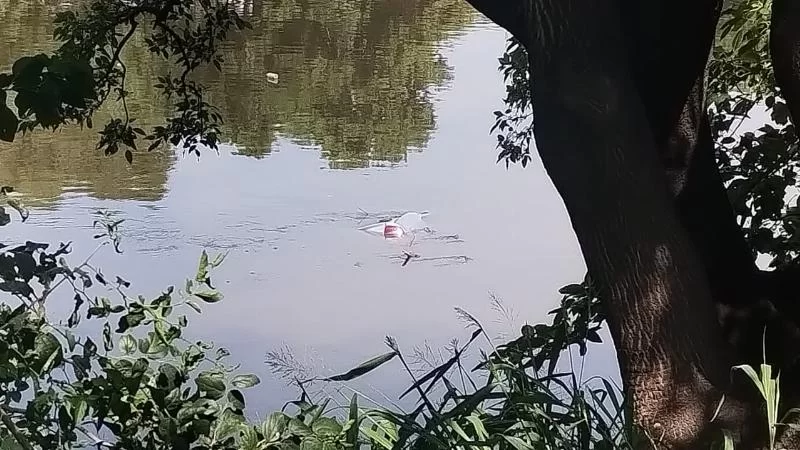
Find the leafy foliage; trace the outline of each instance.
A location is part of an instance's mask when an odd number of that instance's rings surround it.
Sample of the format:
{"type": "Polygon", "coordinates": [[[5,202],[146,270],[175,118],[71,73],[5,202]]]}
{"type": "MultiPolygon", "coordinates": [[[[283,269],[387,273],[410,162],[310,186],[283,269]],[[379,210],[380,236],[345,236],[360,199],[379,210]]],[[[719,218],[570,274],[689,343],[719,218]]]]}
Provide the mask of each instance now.
{"type": "MultiPolygon", "coordinates": [[[[349,381],[377,370],[390,361],[399,360],[414,383],[400,396],[416,395],[417,408],[410,412],[378,406],[358,412],[354,411],[356,399],[351,399],[350,417],[359,424],[360,436],[374,449],[442,449],[465,448],[528,449],[623,449],[636,448],[639,437],[628,421],[620,389],[611,382],[600,378],[582,379],[579,372],[572,369],[565,371],[563,356],[575,347],[582,357],[587,352],[587,342],[601,342],[598,332],[604,319],[597,297],[587,279],[583,284],[568,286],[562,289],[563,297],[560,307],[551,312],[553,319],[552,324],[524,325],[519,338],[496,347],[476,318],[463,310],[456,311],[473,330],[466,344],[460,345],[456,342],[450,348],[451,355],[438,363],[432,363],[428,372],[417,372],[394,338],[386,338],[390,352],[376,357],[345,373],[317,381],[349,381]],[[480,363],[472,369],[468,369],[473,351],[482,338],[492,351],[480,353],[480,363]]],[[[300,382],[304,398],[313,379],[300,382]]],[[[298,380],[295,374],[284,372],[286,363],[277,373],[298,380]]],[[[570,352],[569,364],[576,361],[570,352]]]]}
{"type": "Polygon", "coordinates": [[[0,226],[5,226],[11,222],[11,215],[8,213],[7,208],[15,210],[20,216],[23,221],[27,220],[29,214],[27,210],[19,200],[11,196],[14,192],[13,187],[7,186],[0,186],[0,226]]]}
{"type": "Polygon", "coordinates": [[[507,109],[503,111],[494,111],[495,123],[490,132],[497,132],[499,153],[498,162],[505,161],[507,167],[512,163],[520,162],[524,168],[531,161],[530,149],[533,137],[533,116],[529,85],[528,57],[527,52],[517,39],[512,37],[508,41],[508,45],[504,54],[499,60],[500,66],[506,85],[506,96],[504,100],[507,109]]]}
{"type": "MultiPolygon", "coordinates": [[[[200,341],[191,343],[182,336],[189,319],[180,312],[188,306],[199,311],[196,301],[210,301],[221,297],[212,286],[210,273],[222,260],[221,256],[212,260],[203,252],[197,275],[188,281],[181,292],[170,287],[153,300],[129,294],[130,283],[119,276],[113,282],[88,260],[73,267],[65,259],[71,250],[67,243],[53,249],[47,244],[27,242],[17,246],[0,246],[0,289],[8,299],[0,304],[0,414],[4,426],[0,430],[0,443],[16,442],[17,448],[84,448],[89,445],[131,449],[174,448],[240,448],[236,443],[245,438],[248,429],[244,417],[245,400],[241,390],[259,384],[256,375],[236,373],[234,368],[225,364],[226,351],[200,341]],[[48,305],[56,293],[67,286],[74,295],[74,308],[66,320],[53,320],[48,313],[48,305]]],[[[119,223],[103,223],[107,231],[97,237],[102,240],[98,249],[109,244],[118,246],[113,237],[119,223]]]]}
{"type": "MultiPolygon", "coordinates": [[[[771,1],[739,0],[729,3],[722,13],[708,73],[709,114],[720,170],[739,223],[754,252],[771,256],[774,267],[796,264],[800,255],[800,199],[796,194],[800,156],[796,131],[789,119],[789,111],[776,86],[770,61],[768,41],[771,1]],[[765,120],[754,127],[752,120],[765,120]]],[[[491,132],[497,132],[499,153],[498,162],[527,164],[531,157],[533,121],[528,83],[528,59],[524,48],[513,37],[499,63],[506,82],[506,111],[495,111],[495,123],[491,132]]]]}
{"type": "MultiPolygon", "coordinates": [[[[0,256],[0,290],[6,298],[0,305],[0,437],[4,448],[85,448],[89,446],[132,449],[190,448],[239,449],[296,448],[308,449],[391,448],[449,448],[471,446],[515,449],[576,448],[629,448],[633,433],[626,424],[618,389],[606,380],[581,381],[575,374],[555,372],[563,351],[576,344],[583,356],[589,342],[599,342],[598,330],[603,317],[588,281],[562,289],[564,297],[551,325],[524,326],[521,337],[492,351],[476,369],[465,370],[467,350],[481,337],[493,345],[478,321],[463,310],[458,313],[475,328],[467,344],[453,347],[453,356],[423,376],[415,376],[395,340],[386,339],[391,351],[366,362],[345,373],[327,378],[325,382],[348,382],[399,358],[414,382],[404,395],[417,393],[421,405],[409,414],[381,407],[364,408],[353,395],[346,416],[327,408],[328,403],[311,404],[305,394],[295,405],[297,413],[275,412],[259,425],[246,420],[244,390],[260,383],[256,375],[239,373],[225,362],[230,352],[202,341],[190,342],[184,337],[189,309],[200,312],[199,303],[215,303],[223,299],[212,283],[212,273],[225,259],[202,252],[196,272],[179,291],[171,287],[152,299],[130,294],[131,283],[118,276],[110,277],[90,262],[95,252],[75,267],[66,260],[72,251],[68,243],[57,246],[30,242],[13,247],[3,247],[0,256]],[[62,320],[52,320],[47,306],[67,288],[75,301],[71,314],[62,320]]],[[[105,231],[97,235],[100,249],[108,245],[118,249],[118,221],[102,214],[95,225],[105,231]]]]}
{"type": "Polygon", "coordinates": [[[797,186],[798,164],[800,160],[796,130],[789,120],[789,111],[776,86],[770,61],[768,40],[771,1],[734,1],[723,13],[712,61],[709,67],[712,129],[717,146],[721,174],[728,187],[728,192],[740,225],[754,251],[772,256],[772,265],[778,267],[797,263],[800,238],[798,231],[798,206],[796,197],[793,193],[797,186]],[[744,132],[738,132],[744,123],[756,114],[770,117],[765,123],[744,132]]]}
{"type": "MultiPolygon", "coordinates": [[[[244,389],[257,385],[259,379],[225,364],[229,351],[185,339],[186,307],[200,313],[199,302],[214,304],[224,299],[211,282],[211,273],[224,259],[202,253],[196,274],[179,290],[170,287],[154,299],[129,294],[130,283],[121,277],[109,278],[88,259],[73,268],[66,260],[71,246],[28,243],[0,247],[0,291],[10,301],[0,304],[0,440],[2,448],[188,448],[241,449],[450,448],[548,449],[553,448],[636,448],[639,437],[630,427],[618,389],[605,379],[582,380],[574,370],[560,373],[564,352],[576,346],[581,356],[586,354],[588,342],[599,342],[604,315],[589,282],[564,287],[561,307],[553,311],[553,323],[523,326],[520,337],[496,348],[477,319],[462,310],[459,314],[474,327],[467,344],[452,346],[452,356],[422,376],[415,375],[396,341],[386,339],[391,350],[325,382],[348,382],[398,359],[414,381],[404,395],[418,395],[418,407],[409,413],[380,408],[364,409],[353,395],[346,415],[309,402],[305,395],[296,403],[297,413],[274,412],[259,426],[246,421],[244,389]],[[47,312],[53,294],[71,287],[75,307],[67,319],[55,322],[47,312]],[[474,370],[465,370],[467,353],[482,337],[491,348],[474,370]]],[[[141,136],[151,141],[150,150],[165,142],[198,152],[198,145],[216,146],[221,118],[204,99],[203,87],[189,76],[201,65],[222,66],[217,47],[229,31],[247,26],[225,4],[202,0],[146,0],[94,2],[79,14],[68,12],[58,17],[56,37],[65,43],[52,55],[42,54],[19,59],[8,73],[0,74],[0,139],[12,140],[17,133],[74,122],[91,127],[93,113],[112,95],[123,105],[124,117],[112,119],[102,130],[99,147],[111,155],[123,149],[129,162],[141,136]],[[128,112],[122,51],[137,29],[147,28],[148,51],[180,66],[180,74],[161,77],[156,87],[174,102],[174,116],[149,132],[137,127],[128,112]]],[[[764,30],[770,2],[739,1],[725,10],[711,68],[711,111],[720,164],[740,221],[756,251],[773,255],[775,265],[792,263],[797,257],[798,205],[788,206],[783,199],[796,180],[797,139],[768,68],[764,30]],[[743,120],[762,103],[773,121],[754,132],[737,133],[743,120]]],[[[495,112],[500,162],[528,164],[533,135],[526,53],[513,39],[499,62],[507,82],[506,110],[495,112]]],[[[97,238],[119,250],[116,220],[101,216],[97,238]]],[[[0,226],[12,220],[5,205],[25,216],[25,210],[1,189],[0,226]]]]}
{"type": "MultiPolygon", "coordinates": [[[[464,0],[406,0],[401,2],[342,0],[335,3],[313,0],[299,10],[296,3],[267,0],[233,1],[242,19],[253,25],[251,30],[230,33],[221,48],[222,74],[212,64],[195,70],[189,77],[204,86],[204,101],[216,106],[224,119],[220,139],[235,144],[236,154],[262,158],[272,151],[277,137],[320,148],[322,158],[335,169],[402,164],[408,154],[424,150],[435,126],[433,93],[451,79],[452,70],[438,54],[437,44],[463,29],[474,17],[474,12],[464,0]],[[278,85],[266,80],[270,71],[281,75],[278,85]],[[364,54],[360,48],[385,48],[385,52],[364,54]],[[384,24],[380,27],[362,27],[371,22],[384,24]]],[[[12,173],[5,181],[42,202],[59,194],[57,183],[36,183],[43,177],[62,182],[67,178],[81,178],[96,197],[156,200],[163,195],[166,173],[173,162],[171,145],[149,153],[145,151],[150,141],[136,140],[140,152],[134,151],[135,164],[125,164],[123,145],[115,158],[105,158],[95,148],[99,131],[110,118],[123,117],[123,107],[112,95],[93,117],[94,130],[65,125],[58,133],[40,132],[16,139],[12,144],[0,143],[0,157],[12,173]]],[[[125,85],[130,94],[125,100],[137,126],[148,132],[172,114],[172,102],[160,96],[158,77],[180,69],[149,51],[144,40],[150,28],[140,25],[120,55],[127,67],[125,85]]],[[[0,49],[9,65],[16,57],[48,52],[60,44],[53,41],[52,17],[69,6],[59,3],[24,0],[0,7],[4,25],[0,30],[0,40],[9,44],[0,49]]]]}
{"type": "Polygon", "coordinates": [[[242,29],[248,26],[226,2],[211,0],[140,0],[132,2],[116,0],[93,2],[79,13],[70,10],[57,15],[54,37],[63,44],[51,55],[41,54],[22,57],[13,64],[11,72],[0,74],[0,139],[12,142],[17,132],[25,133],[39,126],[45,129],[55,129],[68,122],[93,127],[92,116],[108,98],[121,102],[124,110],[123,117],[111,119],[100,132],[98,147],[108,154],[114,154],[124,149],[126,159],[130,162],[137,147],[136,141],[142,137],[150,142],[148,149],[152,150],[163,144],[181,145],[191,152],[198,153],[198,144],[216,148],[222,117],[204,98],[203,86],[190,78],[190,74],[201,66],[211,64],[220,69],[222,61],[218,49],[230,31],[242,29]],[[165,96],[173,101],[173,114],[164,125],[154,127],[149,133],[136,126],[136,119],[129,115],[126,99],[129,94],[125,86],[127,68],[122,57],[123,49],[139,28],[148,28],[146,43],[150,52],[180,67],[179,73],[160,77],[156,86],[165,96]],[[7,100],[13,100],[16,112],[8,105],[7,100]]]}
{"type": "MultiPolygon", "coordinates": [[[[66,260],[71,246],[27,243],[4,251],[0,267],[3,278],[2,290],[14,301],[0,305],[0,349],[6,362],[0,364],[0,411],[3,423],[0,442],[12,448],[82,448],[88,446],[123,448],[245,448],[448,448],[468,446],[507,448],[544,448],[626,444],[627,436],[616,390],[608,383],[592,390],[573,377],[553,373],[561,353],[574,343],[586,352],[586,340],[600,340],[596,332],[603,317],[594,310],[596,302],[584,286],[569,286],[552,326],[525,327],[521,338],[496,350],[477,369],[482,375],[464,369],[466,352],[486,333],[474,318],[475,331],[466,345],[454,348],[453,357],[415,381],[406,394],[419,394],[421,406],[409,415],[384,408],[364,409],[353,396],[346,418],[322,405],[311,404],[305,396],[295,403],[297,414],[275,413],[259,426],[247,422],[244,413],[246,401],[241,390],[257,385],[259,378],[224,364],[230,352],[184,338],[188,308],[200,312],[199,302],[214,304],[224,299],[211,283],[211,273],[224,259],[202,253],[196,274],[179,290],[170,287],[154,299],[130,295],[130,281],[106,275],[88,259],[73,268],[66,260]],[[55,322],[47,312],[54,293],[71,288],[74,304],[70,317],[55,322]],[[440,399],[431,394],[443,386],[445,393],[440,399]],[[457,372],[462,382],[458,388],[453,377],[457,372]],[[611,397],[617,408],[607,409],[611,397]],[[548,374],[539,373],[547,362],[548,374]]],[[[197,151],[197,144],[215,146],[220,118],[203,99],[202,88],[188,76],[203,64],[221,65],[216,46],[230,29],[244,27],[233,12],[207,1],[144,1],[94,3],[80,14],[64,13],[57,20],[56,38],[65,43],[54,55],[38,55],[21,59],[3,79],[3,101],[11,93],[16,113],[4,102],[2,131],[8,139],[39,126],[53,129],[70,121],[92,127],[92,115],[112,94],[123,105],[124,117],[113,119],[102,129],[99,147],[111,155],[123,149],[129,161],[141,135],[152,141],[151,150],[164,141],[197,151]],[[122,51],[137,29],[149,28],[146,41],[150,51],[181,66],[181,75],[161,77],[156,87],[174,101],[176,115],[148,134],[128,114],[122,51]]],[[[397,343],[389,338],[390,351],[326,381],[347,382],[397,359],[412,373],[397,343]]],[[[100,230],[95,237],[120,252],[119,221],[102,215],[94,226],[100,230]]]]}

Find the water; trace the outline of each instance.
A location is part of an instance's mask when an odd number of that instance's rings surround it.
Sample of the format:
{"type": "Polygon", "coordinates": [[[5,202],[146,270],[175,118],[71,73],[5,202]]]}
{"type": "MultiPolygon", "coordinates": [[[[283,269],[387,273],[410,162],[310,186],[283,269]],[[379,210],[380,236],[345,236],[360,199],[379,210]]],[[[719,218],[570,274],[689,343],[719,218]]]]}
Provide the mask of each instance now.
{"type": "MultiPolygon", "coordinates": [[[[541,321],[558,300],[557,288],[581,278],[585,270],[564,207],[538,161],[524,169],[495,164],[494,138],[488,134],[493,110],[502,106],[503,83],[495,68],[507,35],[471,12],[462,0],[308,1],[264,2],[257,0],[240,5],[257,30],[230,43],[222,74],[209,71],[202,75],[229,124],[219,155],[207,152],[198,160],[168,153],[137,153],[131,167],[120,157],[105,158],[94,150],[97,135],[72,129],[51,133],[40,132],[0,148],[0,184],[14,185],[34,208],[29,223],[4,229],[13,238],[75,242],[74,261],[92,250],[92,213],[102,208],[124,219],[124,257],[102,252],[96,260],[109,273],[124,274],[136,291],[151,295],[191,274],[201,250],[230,252],[216,279],[226,297],[222,303],[207,306],[201,316],[190,315],[192,333],[230,348],[235,358],[264,380],[250,404],[260,414],[296,396],[264,366],[265,352],[287,347],[318,375],[333,375],[385,350],[383,336],[394,335],[406,351],[427,343],[435,349],[468,334],[452,309],[461,306],[482,320],[493,335],[512,336],[525,323],[541,321]],[[357,230],[372,219],[404,211],[430,211],[425,220],[433,231],[417,233],[413,239],[387,240],[357,230]],[[491,307],[490,292],[500,297],[514,313],[510,321],[491,307]],[[281,76],[277,87],[264,81],[268,70],[281,76]]],[[[0,61],[9,62],[21,54],[49,49],[49,17],[63,6],[48,0],[14,0],[0,4],[4,26],[0,31],[0,61]]],[[[135,94],[131,108],[143,123],[158,123],[166,107],[149,86],[164,67],[147,55],[139,40],[126,54],[135,94]]],[[[353,387],[392,398],[410,382],[395,361],[353,387]]],[[[611,367],[608,352],[599,351],[597,367],[611,367]]],[[[55,314],[71,307],[68,295],[52,308],[55,314]]]]}

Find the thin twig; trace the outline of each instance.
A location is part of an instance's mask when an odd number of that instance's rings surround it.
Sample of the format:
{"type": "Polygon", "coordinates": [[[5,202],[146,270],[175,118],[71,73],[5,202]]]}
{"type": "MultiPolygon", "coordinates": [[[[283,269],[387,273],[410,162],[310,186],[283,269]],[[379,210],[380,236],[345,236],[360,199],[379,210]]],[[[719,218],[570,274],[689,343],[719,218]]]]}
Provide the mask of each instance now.
{"type": "MultiPolygon", "coordinates": [[[[184,69],[181,75],[181,84],[185,85],[188,75],[191,71],[191,64],[187,50],[184,44],[184,41],[174,30],[161,20],[155,21],[155,25],[172,37],[180,52],[184,63],[184,69]]],[[[183,96],[188,98],[188,93],[183,96]]]]}
{"type": "Polygon", "coordinates": [[[127,102],[127,93],[125,90],[125,84],[127,73],[127,66],[120,60],[119,63],[122,67],[122,71],[121,84],[119,92],[120,96],[123,106],[125,117],[125,126],[128,126],[130,122],[130,117],[127,102]]]}
{"type": "MultiPolygon", "coordinates": [[[[130,29],[128,31],[124,36],[115,50],[110,62],[106,73],[103,79],[100,83],[100,87],[110,81],[115,65],[120,62],[121,53],[124,48],[138,27],[138,23],[135,19],[135,16],[146,11],[138,11],[131,15],[128,19],[131,23],[130,29]]],[[[113,89],[109,88],[100,104],[104,103],[113,89]]],[[[123,86],[124,84],[124,75],[123,73],[123,86]]]]}
{"type": "MultiPolygon", "coordinates": [[[[48,296],[56,289],[69,277],[63,276],[56,284],[43,292],[40,299],[40,303],[44,304],[48,296]]],[[[96,248],[89,255],[80,265],[76,266],[76,269],[81,269],[88,265],[89,261],[98,253],[101,248],[108,244],[107,242],[103,242],[96,248]]]]}

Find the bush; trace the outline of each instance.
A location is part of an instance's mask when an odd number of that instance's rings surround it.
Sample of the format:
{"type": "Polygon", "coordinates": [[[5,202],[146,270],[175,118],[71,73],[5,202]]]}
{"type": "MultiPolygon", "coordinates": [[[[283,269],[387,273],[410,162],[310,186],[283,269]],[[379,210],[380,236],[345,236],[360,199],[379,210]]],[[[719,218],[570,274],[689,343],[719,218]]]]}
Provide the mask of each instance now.
{"type": "MultiPolygon", "coordinates": [[[[631,436],[618,389],[606,380],[592,379],[585,382],[572,373],[555,373],[562,352],[574,344],[585,355],[587,341],[599,342],[598,330],[603,319],[588,283],[564,287],[562,306],[554,312],[553,325],[524,326],[520,338],[496,348],[478,321],[463,310],[459,313],[474,329],[466,345],[453,347],[451,358],[418,378],[394,339],[386,338],[391,351],[323,382],[347,382],[372,371],[398,357],[414,382],[404,395],[418,395],[419,405],[412,413],[376,406],[364,407],[354,395],[346,412],[328,408],[328,401],[315,406],[305,394],[294,405],[295,413],[275,412],[259,425],[246,420],[244,390],[260,382],[255,375],[237,373],[236,366],[227,365],[229,351],[201,341],[191,342],[184,337],[189,313],[200,313],[200,305],[221,302],[222,294],[213,287],[211,273],[225,258],[202,253],[196,273],[178,289],[169,287],[153,299],[130,294],[130,283],[118,275],[109,276],[92,264],[92,256],[106,247],[119,251],[119,222],[102,215],[96,222],[98,247],[82,262],[73,266],[67,261],[72,254],[71,246],[28,242],[17,245],[0,245],[0,289],[5,297],[0,309],[0,449],[115,448],[128,449],[262,449],[273,448],[336,449],[363,447],[378,449],[407,448],[630,448],[631,436]],[[55,320],[47,311],[54,294],[63,299],[65,290],[74,300],[73,310],[65,320],[55,320]],[[481,363],[472,369],[465,368],[467,351],[483,338],[492,351],[481,353],[481,363]]],[[[12,206],[26,216],[18,202],[12,206]]]]}

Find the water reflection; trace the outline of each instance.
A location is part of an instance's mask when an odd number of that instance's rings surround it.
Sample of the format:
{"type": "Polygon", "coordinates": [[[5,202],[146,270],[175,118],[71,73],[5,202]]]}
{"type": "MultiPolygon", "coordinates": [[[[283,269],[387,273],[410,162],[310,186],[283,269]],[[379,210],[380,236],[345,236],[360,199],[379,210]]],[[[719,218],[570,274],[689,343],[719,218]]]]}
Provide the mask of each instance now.
{"type": "Polygon", "coordinates": [[[93,133],[80,132],[76,130],[60,130],[55,132],[40,132],[20,138],[12,145],[0,145],[0,183],[14,187],[25,195],[25,203],[29,206],[49,206],[65,195],[89,192],[94,197],[104,199],[127,199],[153,201],[160,200],[164,196],[169,171],[175,159],[169,152],[155,152],[141,155],[132,166],[123,159],[103,157],[96,149],[97,136],[93,133]]]}
{"type": "MultiPolygon", "coordinates": [[[[220,155],[206,154],[199,163],[190,158],[172,166],[163,199],[155,202],[99,200],[90,196],[64,196],[54,210],[35,210],[27,224],[16,222],[3,230],[9,241],[74,242],[74,260],[82,260],[94,247],[91,212],[104,208],[124,218],[123,256],[100,252],[95,262],[108,275],[117,274],[134,282],[131,291],[151,296],[191,275],[201,249],[230,251],[215,279],[227,298],[198,315],[190,313],[192,338],[209,338],[232,351],[244,371],[257,373],[264,381],[248,398],[248,407],[258,415],[279,408],[296,395],[264,365],[265,352],[290,346],[298,360],[310,362],[318,375],[328,376],[348,370],[353,364],[385,351],[384,337],[392,334],[409,353],[427,341],[434,350],[470,333],[454,316],[453,306],[460,306],[483,320],[491,336],[516,333],[522,323],[541,321],[554,306],[557,288],[582,276],[584,269],[563,205],[537,160],[525,170],[495,165],[494,139],[487,133],[492,110],[500,106],[504,87],[495,63],[507,36],[496,28],[474,27],[441,53],[455,69],[452,86],[432,99],[437,119],[436,128],[424,153],[410,153],[404,167],[345,170],[320,170],[321,151],[301,151],[301,141],[289,132],[291,117],[284,118],[273,146],[277,151],[262,160],[229,155],[236,147],[222,145],[220,155]],[[426,221],[436,233],[419,235],[414,243],[373,238],[357,229],[379,217],[396,217],[406,211],[431,211],[426,221]],[[518,312],[518,321],[510,325],[493,311],[487,295],[492,290],[518,312]],[[408,252],[420,256],[402,267],[408,252]],[[458,256],[473,258],[465,264],[458,256]]],[[[352,386],[367,395],[394,400],[410,383],[400,367],[389,365],[352,386]]],[[[73,304],[68,290],[48,307],[55,317],[67,317],[73,304]]],[[[61,154],[74,174],[86,160],[71,160],[55,148],[37,153],[39,159],[61,154]]],[[[51,176],[56,187],[68,185],[55,165],[39,179],[29,170],[31,183],[51,176]]],[[[285,92],[285,100],[262,98],[264,108],[296,101],[285,92]]],[[[279,93],[290,85],[284,72],[277,90],[263,86],[265,92],[279,93]]],[[[325,143],[320,136],[309,135],[302,140],[325,143]]],[[[139,97],[140,107],[159,108],[139,97]]],[[[140,71],[157,71],[157,67],[139,66],[140,71]]],[[[299,84],[291,95],[302,96],[299,84]]],[[[297,107],[297,111],[313,111],[312,107],[297,107]]],[[[16,158],[25,156],[21,146],[16,158]]]]}
{"type": "MultiPolygon", "coordinates": [[[[270,154],[277,137],[285,137],[303,146],[320,146],[328,167],[337,169],[399,164],[407,159],[407,151],[424,149],[435,126],[432,92],[447,85],[451,71],[438,53],[437,46],[475,18],[464,0],[342,0],[334,2],[323,0],[282,1],[244,0],[235,5],[253,25],[253,30],[236,36],[225,48],[226,62],[221,73],[211,68],[198,75],[210,89],[211,102],[220,107],[226,119],[225,137],[234,143],[239,154],[260,157],[270,154]],[[277,86],[266,82],[267,71],[281,75],[277,86]]],[[[54,133],[40,132],[11,144],[0,144],[0,180],[28,195],[27,203],[44,207],[67,192],[87,193],[98,198],[156,200],[163,198],[173,160],[171,153],[139,154],[131,167],[120,158],[105,158],[95,150],[96,133],[71,127],[54,133]]],[[[56,12],[73,6],[62,0],[10,0],[0,2],[3,25],[0,29],[0,63],[6,66],[19,56],[52,49],[52,19],[56,12]]],[[[145,125],[159,123],[169,108],[152,87],[155,77],[166,73],[167,67],[147,52],[141,37],[131,43],[125,54],[133,96],[128,102],[133,114],[145,125]]],[[[120,112],[114,105],[103,111],[97,123],[120,112]]]]}
{"type": "Polygon", "coordinates": [[[302,143],[320,145],[331,166],[336,168],[365,167],[372,162],[397,163],[405,160],[407,148],[424,148],[435,123],[430,90],[448,81],[449,69],[439,55],[436,47],[441,40],[470,21],[473,17],[465,2],[458,0],[385,0],[369,2],[354,1],[256,2],[248,18],[254,25],[253,31],[240,37],[232,44],[222,74],[208,73],[207,77],[219,76],[213,83],[214,92],[223,95],[212,99],[224,108],[231,120],[231,137],[243,153],[257,156],[269,151],[274,131],[273,124],[281,124],[280,132],[302,143]],[[265,72],[279,73],[281,82],[277,87],[265,82],[265,72]],[[245,102],[239,92],[251,93],[245,102]]]}

